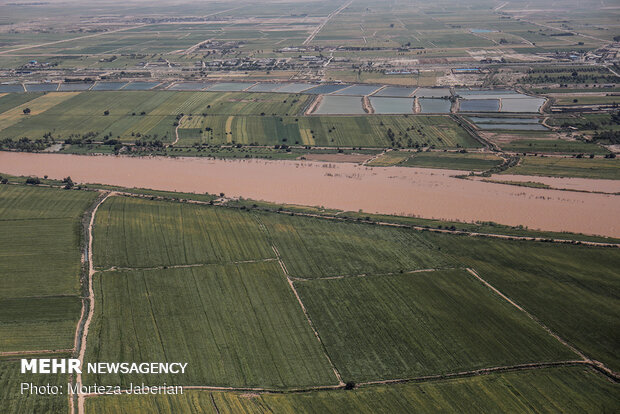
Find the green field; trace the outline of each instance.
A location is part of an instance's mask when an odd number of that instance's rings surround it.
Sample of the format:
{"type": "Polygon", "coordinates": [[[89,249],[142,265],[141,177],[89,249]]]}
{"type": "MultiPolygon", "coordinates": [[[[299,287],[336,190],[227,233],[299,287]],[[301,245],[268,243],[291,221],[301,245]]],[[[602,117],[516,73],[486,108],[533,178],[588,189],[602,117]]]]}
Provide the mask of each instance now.
{"type": "MultiPolygon", "coordinates": [[[[308,95],[297,95],[230,92],[131,91],[95,91],[91,92],[52,92],[0,113],[0,138],[20,138],[24,136],[35,140],[50,132],[57,140],[63,140],[73,136],[81,136],[87,133],[94,133],[99,141],[105,136],[130,141],[136,140],[143,135],[169,142],[174,140],[174,123],[179,114],[203,114],[215,115],[228,114],[259,115],[264,112],[270,115],[293,115],[301,113],[310,98],[308,95]],[[48,107],[35,114],[35,101],[42,99],[49,100],[58,96],[66,97],[64,101],[48,107]],[[33,114],[25,117],[22,113],[22,107],[33,106],[33,114]]],[[[4,96],[17,96],[16,104],[22,101],[23,94],[11,94],[4,96]]]]}
{"type": "Polygon", "coordinates": [[[599,179],[620,180],[620,163],[617,159],[585,158],[528,157],[524,157],[518,165],[502,172],[506,174],[535,175],[542,176],[571,177],[577,177],[599,179]]]}
{"type": "Polygon", "coordinates": [[[407,147],[431,145],[439,147],[477,147],[481,145],[447,116],[391,116],[383,115],[361,116],[309,116],[305,117],[243,116],[236,116],[232,113],[228,116],[193,116],[191,120],[186,117],[182,121],[180,131],[181,144],[205,143],[210,144],[228,144],[232,143],[270,145],[280,144],[295,145],[384,147],[395,146],[407,147]],[[396,135],[393,144],[388,136],[388,129],[396,135]]]}
{"type": "Polygon", "coordinates": [[[0,405],[4,413],[68,413],[69,404],[66,392],[66,387],[68,380],[68,375],[64,374],[20,374],[20,361],[0,361],[0,405]],[[52,386],[57,386],[64,391],[63,395],[40,395],[36,396],[27,394],[21,394],[21,382],[31,383],[35,386],[45,386],[49,384],[52,386]]]}
{"type": "Polygon", "coordinates": [[[339,368],[344,380],[358,382],[385,379],[407,378],[464,371],[492,366],[501,366],[542,361],[572,360],[576,356],[528,318],[502,299],[496,296],[464,270],[453,270],[386,276],[373,276],[326,280],[317,280],[295,283],[335,365],[339,368]]]}
{"type": "Polygon", "coordinates": [[[94,263],[97,268],[106,269],[112,267],[135,267],[140,268],[171,265],[227,263],[238,261],[267,259],[275,257],[265,237],[251,216],[235,210],[219,208],[208,208],[185,204],[164,202],[154,202],[124,197],[115,197],[103,204],[97,213],[94,231],[94,263]]]}
{"type": "Polygon", "coordinates": [[[246,386],[286,388],[338,383],[282,272],[277,262],[265,262],[147,271],[98,273],[94,282],[97,301],[94,321],[89,334],[86,361],[185,361],[189,364],[185,375],[88,375],[86,381],[127,386],[132,382],[142,381],[156,386],[162,383],[186,385],[246,386]]]}
{"type": "Polygon", "coordinates": [[[385,413],[472,412],[539,412],[543,413],[562,412],[613,412],[619,403],[618,386],[608,381],[589,369],[573,367],[569,368],[553,368],[531,371],[513,372],[417,384],[413,383],[367,387],[345,392],[327,391],[283,395],[273,394],[246,394],[226,392],[188,391],[182,396],[128,396],[91,398],[87,400],[87,411],[99,414],[130,414],[136,412],[150,414],[174,412],[195,413],[261,414],[265,413],[300,414],[324,413],[335,414],[350,412],[365,414],[385,413]]]}
{"type": "Polygon", "coordinates": [[[552,153],[575,154],[606,154],[610,152],[601,146],[591,143],[579,141],[571,141],[556,139],[520,139],[504,143],[499,143],[501,150],[522,153],[552,153]]]}
{"type": "Polygon", "coordinates": [[[603,95],[599,94],[581,95],[573,95],[567,94],[565,95],[556,95],[554,96],[556,104],[561,106],[572,105],[583,105],[606,104],[616,104],[620,103],[620,95],[603,95]]]}
{"type": "Polygon", "coordinates": [[[80,271],[80,220],[83,213],[94,200],[97,194],[89,192],[2,185],[0,190],[0,277],[2,288],[0,292],[0,351],[15,351],[71,348],[81,307],[79,275],[80,271]]]}
{"type": "Polygon", "coordinates": [[[455,264],[427,240],[423,233],[403,229],[309,218],[269,214],[256,214],[266,227],[285,262],[290,275],[301,278],[312,278],[360,274],[365,273],[375,274],[423,269],[451,267],[455,264]]]}
{"type": "Polygon", "coordinates": [[[382,156],[372,161],[369,165],[378,166],[399,166],[448,169],[470,171],[482,171],[490,169],[501,164],[503,159],[492,154],[470,153],[434,152],[421,152],[412,154],[401,152],[387,152],[382,156]]]}
{"type": "Polygon", "coordinates": [[[538,318],[551,329],[590,357],[601,361],[617,372],[620,367],[620,359],[616,351],[620,336],[616,328],[620,322],[617,293],[620,288],[620,279],[616,270],[620,264],[620,250],[613,248],[595,248],[582,246],[558,245],[539,242],[505,241],[489,239],[429,234],[428,238],[447,255],[466,266],[472,267],[486,280],[538,318]]]}

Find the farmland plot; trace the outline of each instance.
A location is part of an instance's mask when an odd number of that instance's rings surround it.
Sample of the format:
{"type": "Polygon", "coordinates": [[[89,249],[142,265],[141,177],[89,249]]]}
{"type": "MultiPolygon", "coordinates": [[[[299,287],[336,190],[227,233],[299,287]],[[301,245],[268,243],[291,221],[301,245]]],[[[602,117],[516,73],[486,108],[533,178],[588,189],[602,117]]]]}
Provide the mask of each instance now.
{"type": "Polygon", "coordinates": [[[231,209],[202,207],[188,204],[154,202],[124,197],[115,197],[106,201],[98,210],[94,231],[94,262],[97,268],[122,267],[147,267],[207,263],[227,263],[235,261],[256,260],[273,258],[274,254],[257,224],[249,215],[231,209]]]}
{"type": "Polygon", "coordinates": [[[68,348],[72,346],[76,323],[80,313],[81,303],[79,296],[80,247],[80,216],[95,197],[95,193],[15,186],[1,186],[0,191],[0,279],[2,287],[0,291],[0,351],[9,351],[68,348]]]}
{"type": "Polygon", "coordinates": [[[428,237],[435,243],[441,246],[442,251],[465,265],[473,267],[486,280],[526,309],[562,337],[590,357],[603,362],[616,371],[620,368],[620,360],[617,353],[617,345],[620,341],[617,327],[620,323],[618,314],[620,281],[617,270],[620,265],[620,251],[614,249],[513,241],[507,241],[439,235],[435,234],[428,237]]]}
{"type": "Polygon", "coordinates": [[[452,266],[454,263],[425,238],[423,234],[404,229],[338,222],[309,218],[293,218],[281,215],[261,215],[261,219],[265,224],[292,276],[304,278],[311,278],[346,275],[355,275],[363,273],[384,273],[452,266]]]}
{"type": "Polygon", "coordinates": [[[588,368],[570,367],[505,373],[479,376],[468,378],[430,382],[419,384],[401,384],[367,387],[344,392],[340,391],[322,391],[298,394],[268,394],[254,395],[226,392],[188,391],[184,395],[164,396],[106,396],[87,400],[87,411],[99,414],[130,414],[136,412],[151,414],[182,412],[187,413],[216,413],[213,401],[221,414],[247,413],[252,414],[272,413],[293,414],[308,414],[320,412],[328,414],[353,413],[365,414],[426,413],[438,411],[455,412],[467,412],[474,409],[478,412],[547,412],[551,407],[559,412],[584,411],[611,412],[620,404],[616,386],[588,368]]]}
{"type": "Polygon", "coordinates": [[[154,385],[163,383],[187,385],[202,384],[221,386],[256,386],[285,388],[315,385],[336,384],[337,380],[322,350],[287,283],[280,267],[276,262],[215,265],[190,268],[144,271],[98,273],[95,279],[95,316],[88,340],[86,361],[188,361],[186,374],[172,375],[88,375],[87,382],[129,385],[131,381],[143,381],[154,385]]]}
{"type": "Polygon", "coordinates": [[[294,283],[335,365],[339,368],[344,380],[361,381],[402,378],[463,371],[488,367],[545,361],[572,360],[575,355],[535,323],[502,299],[498,297],[463,270],[453,270],[382,276],[372,276],[325,280],[313,280],[294,283]]]}

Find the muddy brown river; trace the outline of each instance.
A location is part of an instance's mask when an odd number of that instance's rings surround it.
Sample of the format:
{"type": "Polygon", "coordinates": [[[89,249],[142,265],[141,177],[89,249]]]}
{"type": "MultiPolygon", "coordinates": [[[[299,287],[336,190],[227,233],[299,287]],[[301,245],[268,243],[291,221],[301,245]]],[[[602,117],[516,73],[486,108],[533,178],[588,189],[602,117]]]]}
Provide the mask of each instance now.
{"type": "MultiPolygon", "coordinates": [[[[234,160],[218,160],[195,158],[148,158],[0,152],[0,172],[15,175],[34,175],[60,179],[67,176],[80,183],[94,183],[175,191],[202,193],[224,193],[229,196],[283,203],[306,205],[366,212],[417,216],[427,218],[467,221],[490,221],[510,225],[523,225],[533,229],[576,232],[620,237],[620,196],[528,188],[452,178],[456,171],[398,167],[368,167],[350,163],[333,163],[302,161],[234,160]]],[[[590,180],[594,190],[598,180],[590,180]]]]}

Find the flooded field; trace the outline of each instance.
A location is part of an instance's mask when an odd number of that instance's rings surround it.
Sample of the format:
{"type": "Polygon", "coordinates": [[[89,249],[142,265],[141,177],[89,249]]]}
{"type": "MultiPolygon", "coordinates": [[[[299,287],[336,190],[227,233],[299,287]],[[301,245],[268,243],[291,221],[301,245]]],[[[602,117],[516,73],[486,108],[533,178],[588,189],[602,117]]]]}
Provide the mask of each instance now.
{"type": "Polygon", "coordinates": [[[335,92],[334,91],[334,95],[340,95],[361,96],[365,96],[371,94],[379,88],[379,86],[373,85],[353,85],[335,92]]]}
{"type": "Polygon", "coordinates": [[[61,83],[58,89],[60,91],[85,91],[90,89],[93,85],[93,83],[61,83]]]}
{"type": "Polygon", "coordinates": [[[303,83],[289,83],[291,84],[286,84],[278,89],[277,92],[282,93],[298,93],[317,86],[317,84],[303,83]]]}
{"type": "Polygon", "coordinates": [[[95,91],[108,91],[119,90],[124,87],[123,86],[127,85],[127,82],[98,82],[93,86],[92,90],[95,91]]]}
{"type": "Polygon", "coordinates": [[[499,99],[463,99],[460,101],[460,105],[459,112],[498,112],[500,107],[500,103],[499,99]]]}
{"type": "Polygon", "coordinates": [[[314,112],[314,114],[330,115],[335,114],[352,115],[354,114],[361,115],[366,113],[363,108],[362,103],[362,98],[354,96],[336,96],[331,95],[327,96],[323,96],[318,108],[314,112]]]}
{"type": "Polygon", "coordinates": [[[620,193],[620,181],[616,180],[595,179],[577,178],[550,177],[538,176],[530,176],[506,174],[502,174],[500,175],[493,175],[491,179],[510,181],[526,182],[531,181],[546,184],[555,189],[562,189],[584,191],[595,191],[608,193],[612,194],[616,193],[620,193]]]}
{"type": "Polygon", "coordinates": [[[0,93],[7,93],[24,92],[24,87],[20,84],[0,84],[0,93]]]}
{"type": "Polygon", "coordinates": [[[26,84],[24,85],[26,89],[27,92],[49,92],[56,91],[58,88],[58,83],[43,83],[41,84],[26,84]]]}
{"type": "Polygon", "coordinates": [[[160,82],[132,82],[123,88],[123,90],[148,90],[153,88],[160,84],[160,82]]]}
{"type": "Polygon", "coordinates": [[[220,83],[213,84],[205,90],[212,91],[231,92],[238,91],[242,91],[255,84],[252,82],[226,82],[220,83]]]}
{"type": "Polygon", "coordinates": [[[538,112],[540,108],[545,102],[544,98],[527,97],[521,98],[502,99],[501,112],[528,112],[533,113],[538,112]]]}
{"type": "MultiPolygon", "coordinates": [[[[322,205],[329,208],[401,215],[417,215],[421,217],[467,221],[481,220],[558,231],[569,231],[620,237],[620,196],[518,187],[453,178],[454,171],[399,167],[368,167],[350,163],[328,163],[300,161],[227,160],[113,157],[109,156],[92,157],[71,155],[0,152],[0,171],[8,174],[47,176],[58,179],[70,176],[77,182],[115,185],[201,193],[223,193],[233,197],[241,196],[259,200],[306,205],[322,205]],[[599,210],[606,214],[592,214],[599,210]]],[[[590,189],[597,189],[599,180],[587,180],[590,189]]],[[[569,179],[574,183],[580,179],[569,179]]]]}
{"type": "Polygon", "coordinates": [[[448,100],[444,99],[423,98],[419,98],[420,110],[421,113],[450,113],[452,103],[448,100]]]}
{"type": "Polygon", "coordinates": [[[326,85],[321,85],[304,91],[304,93],[315,94],[327,94],[343,89],[349,85],[333,84],[324,84],[326,85]]]}
{"type": "Polygon", "coordinates": [[[198,82],[181,82],[173,85],[169,88],[167,89],[171,90],[192,91],[198,91],[203,90],[212,85],[214,85],[212,83],[198,82]]]}
{"type": "Polygon", "coordinates": [[[374,96],[381,97],[409,97],[414,93],[417,88],[411,88],[392,86],[387,86],[374,94],[374,96]]]}
{"type": "Polygon", "coordinates": [[[372,106],[377,114],[409,114],[413,113],[414,98],[397,98],[381,97],[371,96],[369,99],[372,106]]]}
{"type": "Polygon", "coordinates": [[[415,91],[414,95],[420,98],[436,98],[447,97],[451,96],[450,89],[446,88],[420,88],[415,91]]]}
{"type": "Polygon", "coordinates": [[[287,84],[281,83],[259,83],[255,85],[248,89],[248,92],[273,92],[282,87],[286,85],[287,84]]]}

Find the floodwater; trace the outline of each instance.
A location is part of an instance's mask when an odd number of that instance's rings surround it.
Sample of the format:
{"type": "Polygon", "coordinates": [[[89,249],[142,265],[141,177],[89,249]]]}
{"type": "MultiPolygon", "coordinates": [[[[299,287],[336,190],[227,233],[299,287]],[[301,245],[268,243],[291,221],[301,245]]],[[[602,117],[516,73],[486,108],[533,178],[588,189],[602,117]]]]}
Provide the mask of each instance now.
{"type": "Polygon", "coordinates": [[[41,83],[37,84],[25,84],[25,85],[27,92],[49,92],[56,91],[58,88],[58,83],[41,83]]]}
{"type": "Polygon", "coordinates": [[[377,90],[380,86],[372,85],[353,85],[346,88],[337,91],[332,94],[335,95],[340,95],[361,96],[366,96],[371,94],[377,90]]]}
{"type": "Polygon", "coordinates": [[[151,89],[160,84],[160,82],[132,82],[123,88],[123,90],[147,90],[151,89]]]}
{"type": "Polygon", "coordinates": [[[415,91],[414,95],[420,98],[439,98],[452,96],[451,95],[450,89],[446,88],[420,88],[415,91]]]}
{"type": "MultiPolygon", "coordinates": [[[[196,158],[140,158],[109,156],[86,156],[59,154],[39,154],[8,152],[0,152],[0,172],[16,175],[47,175],[51,178],[60,179],[67,176],[80,183],[95,183],[197,193],[224,193],[229,196],[283,203],[318,206],[354,211],[361,210],[371,213],[414,215],[429,218],[469,221],[481,220],[558,231],[568,231],[620,237],[620,196],[527,188],[452,178],[454,171],[404,167],[369,167],[351,163],[327,163],[303,161],[233,160],[215,160],[196,158]],[[592,214],[598,211],[606,214],[592,214]]],[[[596,190],[599,180],[589,180],[591,189],[596,190]]]]}
{"type": "Polygon", "coordinates": [[[483,99],[467,100],[463,99],[460,101],[460,105],[459,112],[495,112],[499,111],[500,103],[499,99],[483,99]]]}
{"type": "Polygon", "coordinates": [[[97,82],[92,88],[93,91],[110,91],[119,90],[124,87],[128,83],[126,82],[97,82]]]}
{"type": "Polygon", "coordinates": [[[369,99],[371,104],[374,109],[376,114],[412,114],[413,112],[414,98],[400,98],[380,97],[370,96],[369,99]]]}
{"type": "Polygon", "coordinates": [[[332,114],[357,115],[365,114],[362,104],[362,98],[353,96],[337,96],[329,95],[323,97],[318,107],[313,114],[321,114],[328,115],[332,114]]]}
{"type": "Polygon", "coordinates": [[[392,86],[388,86],[373,95],[379,97],[408,97],[412,95],[417,88],[411,88],[392,86]]]}
{"type": "Polygon", "coordinates": [[[450,113],[451,109],[452,103],[451,101],[445,99],[423,98],[419,98],[420,110],[421,113],[450,113]]]}
{"type": "Polygon", "coordinates": [[[540,108],[545,102],[545,98],[525,97],[524,98],[508,99],[502,99],[502,103],[501,112],[528,112],[533,113],[538,112],[540,108]]]}
{"type": "Polygon", "coordinates": [[[476,126],[484,130],[507,130],[530,131],[548,131],[548,128],[541,124],[523,123],[476,123],[476,126]]]}

